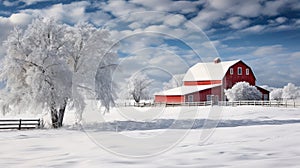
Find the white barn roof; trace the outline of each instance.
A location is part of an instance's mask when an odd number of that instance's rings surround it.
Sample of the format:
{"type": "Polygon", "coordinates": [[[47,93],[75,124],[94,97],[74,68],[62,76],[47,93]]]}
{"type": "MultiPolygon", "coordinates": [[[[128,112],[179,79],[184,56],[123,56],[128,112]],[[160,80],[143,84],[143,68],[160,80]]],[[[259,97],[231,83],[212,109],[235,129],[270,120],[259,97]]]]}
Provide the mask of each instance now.
{"type": "Polygon", "coordinates": [[[184,95],[200,91],[212,88],[219,86],[221,86],[221,84],[216,84],[212,85],[206,85],[190,86],[183,86],[175,88],[160,92],[154,95],[164,95],[173,96],[184,95]]]}
{"type": "Polygon", "coordinates": [[[187,72],[183,79],[183,81],[197,81],[216,80],[222,80],[229,68],[240,61],[241,60],[236,60],[232,61],[228,61],[216,63],[212,62],[206,63],[198,63],[191,67],[187,72]]]}

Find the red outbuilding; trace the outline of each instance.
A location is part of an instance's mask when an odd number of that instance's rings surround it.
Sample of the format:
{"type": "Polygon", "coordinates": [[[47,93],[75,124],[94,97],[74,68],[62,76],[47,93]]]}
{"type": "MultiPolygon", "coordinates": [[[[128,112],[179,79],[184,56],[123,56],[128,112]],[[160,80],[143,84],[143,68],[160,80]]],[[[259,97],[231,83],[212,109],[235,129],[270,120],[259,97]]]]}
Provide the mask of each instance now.
{"type": "Polygon", "coordinates": [[[224,89],[228,89],[238,82],[244,81],[257,88],[262,94],[262,100],[269,100],[269,91],[266,90],[260,87],[256,86],[256,79],[252,69],[241,60],[229,61],[225,61],[223,62],[219,59],[215,59],[214,62],[204,63],[198,63],[193,66],[188,70],[183,79],[183,86],[161,92],[155,95],[155,102],[166,103],[198,102],[203,101],[225,101],[226,97],[224,94],[224,89]]]}

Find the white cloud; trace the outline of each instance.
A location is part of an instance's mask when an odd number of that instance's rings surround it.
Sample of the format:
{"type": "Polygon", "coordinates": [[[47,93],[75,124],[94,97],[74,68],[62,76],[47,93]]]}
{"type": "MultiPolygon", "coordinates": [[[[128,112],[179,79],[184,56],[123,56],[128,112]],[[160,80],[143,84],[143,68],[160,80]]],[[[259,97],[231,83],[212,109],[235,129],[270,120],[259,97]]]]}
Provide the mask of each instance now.
{"type": "Polygon", "coordinates": [[[14,26],[18,26],[22,27],[27,25],[27,24],[31,22],[32,17],[30,15],[23,13],[15,13],[17,14],[13,14],[9,17],[1,17],[0,15],[0,45],[0,56],[1,58],[4,54],[6,49],[2,44],[7,38],[9,33],[13,30],[14,26]]]}
{"type": "MultiPolygon", "coordinates": [[[[124,58],[120,58],[119,70],[115,73],[113,78],[119,81],[124,81],[133,74],[141,71],[146,74],[150,77],[155,80],[156,84],[150,87],[156,87],[149,89],[154,89],[161,90],[163,86],[163,83],[169,80],[171,76],[181,73],[185,73],[190,66],[187,60],[182,57],[182,55],[178,55],[178,48],[174,47],[164,46],[159,47],[151,47],[143,48],[139,50],[124,58]]],[[[120,88],[127,83],[119,82],[120,88]]]]}
{"type": "Polygon", "coordinates": [[[26,5],[30,5],[35,4],[39,2],[45,2],[50,0],[20,0],[20,1],[25,3],[26,5]]]}
{"type": "Polygon", "coordinates": [[[15,25],[26,25],[30,23],[32,19],[32,16],[28,14],[24,13],[15,13],[17,14],[12,14],[9,18],[10,22],[15,25]]]}
{"type": "Polygon", "coordinates": [[[257,33],[262,31],[267,27],[264,25],[256,25],[254,26],[253,26],[243,29],[242,32],[255,33],[257,33]]]}
{"type": "Polygon", "coordinates": [[[257,78],[258,83],[263,84],[267,84],[271,86],[279,87],[285,85],[289,82],[295,83],[299,83],[300,82],[299,75],[298,75],[300,70],[299,65],[300,61],[298,60],[300,59],[296,60],[289,59],[290,55],[290,53],[281,52],[275,53],[272,56],[268,56],[260,57],[260,59],[253,59],[249,61],[251,63],[257,78]]]}
{"type": "Polygon", "coordinates": [[[279,17],[275,19],[276,22],[280,24],[281,24],[287,21],[288,19],[285,17],[279,17]]]}
{"type": "Polygon", "coordinates": [[[122,17],[126,16],[131,13],[137,12],[141,12],[146,10],[145,9],[129,2],[128,2],[121,0],[117,1],[111,0],[106,3],[107,4],[102,4],[101,7],[103,10],[111,12],[114,16],[118,17],[122,17]]]}
{"type": "Polygon", "coordinates": [[[231,17],[226,20],[227,23],[231,25],[229,26],[233,29],[240,29],[245,27],[249,25],[250,23],[250,21],[246,19],[244,19],[240,17],[234,16],[236,17],[231,17]]]}
{"type": "Polygon", "coordinates": [[[228,46],[224,44],[223,45],[221,41],[217,40],[212,40],[214,41],[207,41],[201,44],[203,45],[203,46],[210,49],[219,48],[224,48],[228,47],[228,46]]]}
{"type": "MultiPolygon", "coordinates": [[[[262,16],[275,16],[280,14],[280,10],[284,9],[289,10],[299,10],[294,7],[298,4],[296,0],[284,1],[271,1],[263,2],[260,0],[243,1],[239,0],[206,0],[204,7],[199,13],[192,21],[196,23],[200,28],[207,30],[213,28],[214,24],[223,23],[227,23],[231,28],[236,29],[244,28],[251,24],[251,19],[241,19],[244,18],[252,18],[262,16]]],[[[273,25],[252,25],[253,26],[243,32],[258,32],[263,30],[269,26],[273,25]]],[[[274,27],[274,23],[279,24],[283,24],[287,22],[287,18],[283,17],[279,17],[274,20],[273,24],[274,27]]],[[[287,29],[288,26],[282,27],[276,29],[278,30],[287,29]]],[[[272,28],[266,30],[272,30],[272,28]]]]}
{"type": "Polygon", "coordinates": [[[267,56],[269,57],[275,55],[273,54],[277,54],[283,51],[285,49],[281,46],[283,45],[272,45],[270,46],[266,46],[258,47],[253,53],[253,55],[258,56],[267,56]]]}
{"type": "Polygon", "coordinates": [[[82,2],[75,2],[68,4],[56,4],[51,6],[47,8],[41,9],[26,9],[21,11],[23,12],[33,16],[52,17],[56,18],[57,20],[61,20],[68,23],[72,23],[74,24],[81,21],[85,21],[87,20],[85,10],[90,4],[91,3],[84,1],[80,1],[82,2]]]}
{"type": "Polygon", "coordinates": [[[203,1],[194,1],[196,2],[188,1],[180,1],[162,0],[151,0],[147,1],[143,0],[133,0],[129,2],[131,2],[135,4],[141,5],[147,9],[148,10],[154,11],[173,12],[177,12],[185,14],[187,13],[196,12],[197,10],[197,5],[202,4],[205,2],[203,1]]]}
{"type": "Polygon", "coordinates": [[[287,6],[285,5],[289,2],[285,1],[269,1],[265,3],[265,6],[263,11],[261,12],[266,15],[273,16],[278,15],[279,11],[279,9],[285,6],[287,6]]]}
{"type": "Polygon", "coordinates": [[[15,13],[13,14],[9,17],[1,17],[0,15],[0,24],[4,24],[14,26],[22,26],[26,25],[31,22],[32,18],[32,16],[28,14],[24,13],[15,13]]]}
{"type": "Polygon", "coordinates": [[[259,2],[259,0],[244,1],[236,0],[221,0],[223,1],[217,0],[211,0],[207,1],[209,7],[210,7],[219,11],[222,11],[228,14],[243,16],[248,17],[255,17],[259,15],[261,10],[261,6],[259,2]]]}
{"type": "Polygon", "coordinates": [[[220,11],[210,10],[209,10],[204,9],[200,11],[197,16],[192,19],[191,21],[200,28],[205,30],[206,29],[210,28],[214,22],[220,20],[224,15],[224,13],[220,11]]]}
{"type": "Polygon", "coordinates": [[[231,0],[227,1],[229,0],[223,0],[221,1],[217,0],[209,0],[211,1],[207,1],[209,5],[213,8],[220,10],[225,10],[233,6],[235,2],[231,0]]]}
{"type": "Polygon", "coordinates": [[[292,53],[290,58],[293,60],[300,60],[300,52],[296,52],[292,53]]]}
{"type": "Polygon", "coordinates": [[[173,38],[182,39],[182,37],[187,36],[189,32],[188,32],[184,30],[180,27],[181,28],[171,28],[165,25],[153,25],[151,26],[150,26],[144,29],[145,32],[152,32],[161,34],[165,36],[165,38],[173,38]]]}
{"type": "Polygon", "coordinates": [[[85,14],[87,18],[89,18],[90,21],[94,24],[98,26],[102,26],[108,22],[111,18],[112,17],[108,14],[102,11],[95,11],[97,12],[87,13],[85,14]]]}
{"type": "Polygon", "coordinates": [[[137,29],[142,27],[143,26],[139,23],[135,22],[132,23],[127,26],[132,29],[137,29]]]}
{"type": "Polygon", "coordinates": [[[185,18],[183,15],[177,14],[175,15],[169,15],[164,19],[164,23],[169,26],[174,26],[176,27],[180,25],[187,20],[185,18]]]}
{"type": "Polygon", "coordinates": [[[4,6],[8,6],[9,7],[17,5],[19,2],[17,1],[11,2],[7,0],[4,0],[3,3],[4,6]]]}

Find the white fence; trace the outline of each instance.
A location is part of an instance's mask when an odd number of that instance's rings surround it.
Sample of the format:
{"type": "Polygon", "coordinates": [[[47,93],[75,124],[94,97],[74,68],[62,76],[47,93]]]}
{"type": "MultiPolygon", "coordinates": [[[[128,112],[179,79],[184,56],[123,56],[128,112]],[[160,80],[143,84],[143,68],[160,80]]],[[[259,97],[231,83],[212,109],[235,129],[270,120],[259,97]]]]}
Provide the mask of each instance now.
{"type": "Polygon", "coordinates": [[[277,101],[271,100],[273,101],[231,101],[233,102],[222,101],[218,102],[218,105],[223,106],[241,106],[245,105],[260,106],[280,107],[300,107],[300,102],[298,101],[293,100],[281,101],[277,101]]]}
{"type": "Polygon", "coordinates": [[[300,107],[300,101],[298,100],[293,100],[277,101],[274,100],[270,101],[220,101],[214,102],[210,101],[192,102],[178,102],[158,103],[127,103],[118,103],[117,106],[122,107],[150,107],[163,106],[167,107],[184,106],[209,106],[213,105],[226,106],[241,106],[245,105],[256,106],[260,106],[279,107],[300,107]]]}

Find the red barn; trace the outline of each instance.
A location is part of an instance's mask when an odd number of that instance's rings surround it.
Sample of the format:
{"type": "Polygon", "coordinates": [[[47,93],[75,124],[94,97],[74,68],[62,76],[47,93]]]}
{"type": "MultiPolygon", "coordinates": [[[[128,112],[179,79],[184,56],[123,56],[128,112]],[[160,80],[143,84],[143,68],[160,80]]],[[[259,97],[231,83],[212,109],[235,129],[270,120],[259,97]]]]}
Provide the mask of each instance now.
{"type": "MultiPolygon", "coordinates": [[[[226,96],[224,94],[224,89],[231,88],[234,84],[238,82],[245,81],[254,86],[256,85],[256,79],[253,72],[251,68],[242,61],[241,60],[229,61],[221,62],[218,58],[214,62],[206,63],[198,63],[190,68],[185,75],[183,79],[183,86],[168,90],[162,92],[155,95],[155,102],[168,103],[194,102],[205,101],[222,101],[226,100],[226,96]]],[[[256,86],[258,90],[262,93],[262,100],[269,100],[269,91],[266,90],[260,87],[256,86]]]]}

